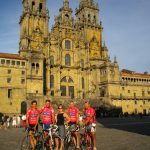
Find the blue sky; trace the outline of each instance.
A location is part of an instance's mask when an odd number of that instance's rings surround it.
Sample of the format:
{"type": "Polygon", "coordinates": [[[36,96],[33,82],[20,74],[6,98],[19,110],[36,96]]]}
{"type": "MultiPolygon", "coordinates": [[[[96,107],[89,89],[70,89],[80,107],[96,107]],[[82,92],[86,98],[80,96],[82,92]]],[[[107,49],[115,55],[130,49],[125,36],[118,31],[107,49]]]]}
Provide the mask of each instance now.
{"type": "MultiPolygon", "coordinates": [[[[127,69],[133,70],[137,72],[141,72],[148,71],[150,74],[150,18],[150,0],[94,0],[99,3],[100,9],[100,20],[102,21],[104,29],[103,32],[103,38],[109,50],[109,54],[112,60],[114,56],[116,56],[120,67],[120,69],[126,68],[127,69]]],[[[14,53],[18,53],[19,41],[19,26],[18,22],[22,12],[22,0],[2,0],[0,7],[0,52],[14,53]]],[[[47,0],[47,5],[50,12],[50,28],[54,21],[54,16],[58,15],[58,11],[62,4],[62,0],[47,0]]],[[[78,6],[79,0],[70,0],[70,5],[74,11],[78,6]]]]}

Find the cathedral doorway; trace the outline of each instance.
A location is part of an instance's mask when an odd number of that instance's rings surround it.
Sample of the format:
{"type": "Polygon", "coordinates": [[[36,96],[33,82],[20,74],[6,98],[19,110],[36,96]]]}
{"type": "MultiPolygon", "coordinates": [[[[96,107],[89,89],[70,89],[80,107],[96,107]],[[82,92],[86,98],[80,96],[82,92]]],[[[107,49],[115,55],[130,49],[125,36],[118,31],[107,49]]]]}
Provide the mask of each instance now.
{"type": "Polygon", "coordinates": [[[73,100],[74,96],[74,83],[71,77],[67,76],[63,77],[61,80],[61,84],[60,88],[61,92],[61,96],[70,96],[73,100]]]}
{"type": "Polygon", "coordinates": [[[21,114],[26,114],[27,108],[27,104],[24,100],[21,104],[21,114]]]}

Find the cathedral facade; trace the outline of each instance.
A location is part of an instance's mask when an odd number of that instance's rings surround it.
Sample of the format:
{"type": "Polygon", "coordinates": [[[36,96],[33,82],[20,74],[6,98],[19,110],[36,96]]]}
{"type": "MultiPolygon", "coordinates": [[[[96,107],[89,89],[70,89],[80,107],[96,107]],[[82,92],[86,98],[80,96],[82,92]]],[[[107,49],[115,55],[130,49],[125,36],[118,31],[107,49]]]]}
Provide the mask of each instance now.
{"type": "Polygon", "coordinates": [[[101,21],[99,19],[99,8],[98,4],[95,4],[94,0],[80,0],[79,6],[75,11],[75,17],[73,17],[73,10],[70,8],[68,0],[63,0],[62,6],[59,10],[59,14],[55,18],[54,24],[50,32],[49,29],[49,20],[50,18],[46,3],[46,0],[22,0],[23,10],[20,19],[20,33],[19,54],[12,54],[0,53],[0,71],[4,72],[4,74],[0,76],[0,105],[1,103],[0,111],[12,113],[14,112],[19,113],[31,99],[38,99],[40,104],[42,105],[45,98],[51,98],[55,101],[60,100],[60,99],[66,101],[70,99],[77,100],[89,99],[95,103],[95,107],[99,107],[102,104],[109,104],[113,106],[120,107],[126,112],[131,113],[135,112],[137,113],[142,112],[150,113],[150,74],[137,74],[134,72],[126,70],[120,71],[116,58],[115,57],[113,63],[108,56],[108,50],[106,46],[102,41],[102,33],[103,29],[101,21]]]}

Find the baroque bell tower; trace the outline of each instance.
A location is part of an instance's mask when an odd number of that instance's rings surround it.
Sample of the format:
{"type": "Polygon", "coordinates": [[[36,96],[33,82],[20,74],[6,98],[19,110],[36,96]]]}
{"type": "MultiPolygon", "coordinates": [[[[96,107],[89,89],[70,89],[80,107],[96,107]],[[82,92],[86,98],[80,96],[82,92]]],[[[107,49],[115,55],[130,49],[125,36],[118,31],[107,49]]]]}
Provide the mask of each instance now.
{"type": "Polygon", "coordinates": [[[80,8],[76,9],[76,18],[77,26],[85,37],[86,39],[89,50],[90,60],[93,61],[97,60],[101,60],[103,64],[103,61],[108,59],[107,52],[108,51],[103,52],[104,50],[102,43],[102,33],[103,27],[102,29],[102,24],[99,20],[99,8],[98,4],[95,3],[94,0],[80,0],[79,7],[80,8]]]}
{"type": "Polygon", "coordinates": [[[46,7],[46,0],[23,0],[22,2],[23,8],[22,15],[20,18],[20,34],[19,53],[20,55],[28,60],[27,77],[27,96],[30,97],[34,97],[41,96],[43,95],[44,87],[44,64],[45,56],[47,55],[48,45],[48,31],[49,15],[48,11],[46,7]]]}

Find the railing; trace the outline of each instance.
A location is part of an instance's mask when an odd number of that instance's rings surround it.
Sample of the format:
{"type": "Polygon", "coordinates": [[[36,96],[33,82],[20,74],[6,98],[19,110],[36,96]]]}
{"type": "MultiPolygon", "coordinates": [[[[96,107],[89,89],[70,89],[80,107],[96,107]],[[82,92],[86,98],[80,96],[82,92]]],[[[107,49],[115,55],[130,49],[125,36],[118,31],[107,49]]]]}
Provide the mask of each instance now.
{"type": "Polygon", "coordinates": [[[136,99],[134,100],[138,99],[142,99],[140,100],[146,99],[150,99],[150,96],[116,96],[110,95],[111,99],[136,99]]]}

